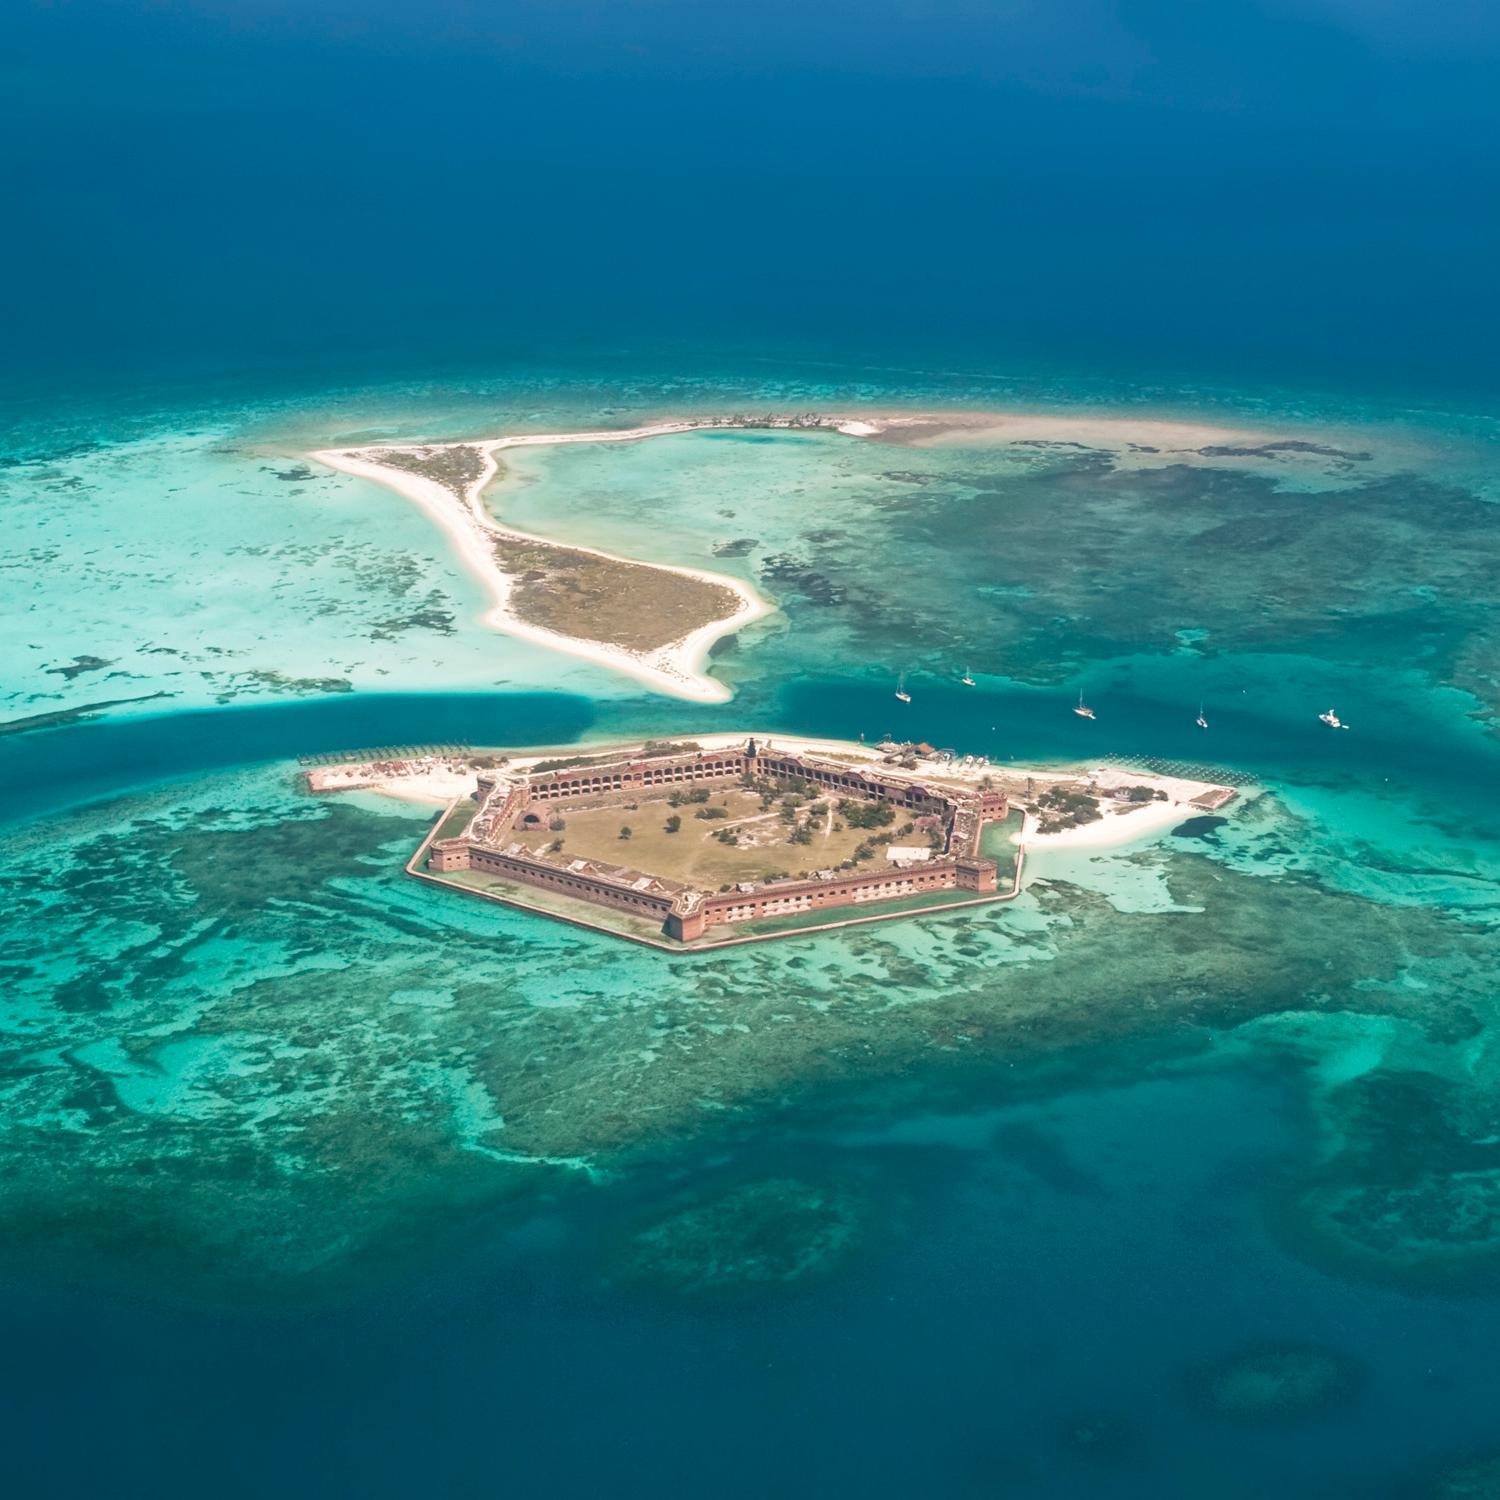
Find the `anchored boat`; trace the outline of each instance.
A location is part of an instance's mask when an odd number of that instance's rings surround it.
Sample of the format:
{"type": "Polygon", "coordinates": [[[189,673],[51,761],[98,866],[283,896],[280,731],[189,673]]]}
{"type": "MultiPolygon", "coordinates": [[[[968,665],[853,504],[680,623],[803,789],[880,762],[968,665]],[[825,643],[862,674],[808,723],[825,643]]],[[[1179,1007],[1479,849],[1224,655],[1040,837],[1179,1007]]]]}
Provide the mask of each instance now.
{"type": "Polygon", "coordinates": [[[1080,690],[1078,703],[1073,710],[1075,714],[1085,719],[1094,720],[1096,715],[1093,709],[1085,704],[1082,690],[1080,690]]]}
{"type": "Polygon", "coordinates": [[[898,700],[909,704],[912,700],[911,695],[904,689],[904,672],[898,679],[898,685],[895,696],[898,700]]]}

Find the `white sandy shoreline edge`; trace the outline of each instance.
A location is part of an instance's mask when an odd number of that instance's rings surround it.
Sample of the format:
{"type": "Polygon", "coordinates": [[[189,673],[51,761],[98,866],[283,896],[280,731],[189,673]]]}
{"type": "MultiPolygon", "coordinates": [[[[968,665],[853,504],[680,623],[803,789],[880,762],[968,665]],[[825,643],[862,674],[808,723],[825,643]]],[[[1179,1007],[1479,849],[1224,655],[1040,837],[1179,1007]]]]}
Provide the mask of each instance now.
{"type": "Polygon", "coordinates": [[[449,537],[461,561],[485,588],[491,600],[481,622],[500,633],[524,639],[623,673],[666,695],[711,704],[730,700],[730,690],[701,670],[708,652],[717,640],[773,612],[773,607],[745,583],[726,575],[669,564],[634,559],[573,543],[564,543],[496,523],[484,508],[480,497],[498,470],[495,454],[505,448],[580,442],[630,441],[673,432],[689,431],[702,424],[683,422],[612,432],[511,437],[470,443],[401,445],[381,444],[349,450],[318,450],[309,458],[351,476],[375,481],[411,501],[449,537]],[[734,610],[661,647],[645,653],[614,644],[576,638],[522,621],[511,607],[513,580],[496,561],[492,544],[503,537],[538,542],[634,566],[676,574],[728,591],[737,602],[734,610]],[[483,470],[461,499],[437,481],[381,464],[366,455],[376,451],[428,452],[445,447],[472,447],[483,452],[483,470]]]}

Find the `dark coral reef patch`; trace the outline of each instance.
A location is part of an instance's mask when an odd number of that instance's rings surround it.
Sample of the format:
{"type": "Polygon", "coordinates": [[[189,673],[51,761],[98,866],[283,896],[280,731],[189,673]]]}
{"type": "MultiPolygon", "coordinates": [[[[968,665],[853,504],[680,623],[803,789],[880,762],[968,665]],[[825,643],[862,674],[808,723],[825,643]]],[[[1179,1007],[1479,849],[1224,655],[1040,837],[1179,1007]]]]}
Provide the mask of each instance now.
{"type": "Polygon", "coordinates": [[[1314,1168],[1288,1183],[1275,1215],[1288,1247],[1330,1270],[1426,1291],[1489,1292],[1500,1286],[1500,1144],[1493,1135],[1493,1113],[1485,1101],[1440,1078],[1413,1070],[1386,1070],[1361,1077],[1336,1090],[1323,1105],[1336,1148],[1314,1168]]]}
{"type": "Polygon", "coordinates": [[[1187,1390],[1196,1405],[1215,1416],[1243,1425],[1261,1425],[1322,1416],[1354,1400],[1364,1380],[1363,1367],[1346,1353],[1314,1344],[1283,1343],[1252,1347],[1189,1369],[1186,1378],[1187,1390]]]}
{"type": "Polygon", "coordinates": [[[787,1286],[827,1273],[843,1263],[861,1241],[869,1212],[862,1196],[847,1187],[784,1176],[742,1183],[711,1197],[686,1202],[663,1218],[635,1231],[625,1243],[617,1263],[620,1275],[683,1294],[723,1296],[787,1286]]]}

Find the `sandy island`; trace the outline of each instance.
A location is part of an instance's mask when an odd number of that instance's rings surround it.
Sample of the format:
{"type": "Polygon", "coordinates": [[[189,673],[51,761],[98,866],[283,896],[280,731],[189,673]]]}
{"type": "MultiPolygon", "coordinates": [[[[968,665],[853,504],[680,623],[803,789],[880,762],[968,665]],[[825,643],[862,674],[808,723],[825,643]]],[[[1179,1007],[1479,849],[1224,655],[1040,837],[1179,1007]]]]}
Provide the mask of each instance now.
{"type": "Polygon", "coordinates": [[[731,577],[682,567],[625,559],[598,549],[561,544],[498,524],[485,509],[481,496],[499,468],[495,455],[506,448],[582,442],[629,441],[693,429],[693,423],[662,423],[629,431],[507,437],[475,443],[407,446],[382,445],[351,450],[321,450],[310,457],[340,471],[384,484],[417,505],[451,539],[461,560],[489,592],[491,603],[482,620],[493,629],[619,670],[668,695],[705,702],[726,702],[731,695],[723,684],[703,673],[701,665],[714,641],[771,612],[771,606],[747,585],[731,577]],[[594,641],[549,628],[522,617],[514,602],[518,578],[497,555],[497,543],[518,542],[687,579],[709,586],[732,601],[727,611],[652,649],[634,648],[622,642],[594,641]],[[475,475],[454,483],[391,465],[391,455],[410,455],[422,462],[437,454],[473,451],[482,456],[475,475]]]}
{"type": "Polygon", "coordinates": [[[629,558],[504,527],[488,512],[481,496],[500,470],[497,455],[509,448],[621,442],[714,429],[822,430],[871,441],[922,447],[961,442],[1107,449],[1132,464],[1291,459],[1337,454],[1339,450],[1247,430],[1166,420],[1028,414],[903,412],[837,416],[763,417],[726,416],[662,421],[625,430],[521,435],[454,443],[415,445],[387,444],[317,451],[309,457],[338,471],[383,484],[418,506],[449,537],[459,556],[490,596],[483,622],[498,632],[529,640],[629,675],[658,692],[695,701],[724,702],[732,694],[703,670],[704,662],[715,641],[772,612],[773,606],[748,585],[724,574],[629,558]]]}

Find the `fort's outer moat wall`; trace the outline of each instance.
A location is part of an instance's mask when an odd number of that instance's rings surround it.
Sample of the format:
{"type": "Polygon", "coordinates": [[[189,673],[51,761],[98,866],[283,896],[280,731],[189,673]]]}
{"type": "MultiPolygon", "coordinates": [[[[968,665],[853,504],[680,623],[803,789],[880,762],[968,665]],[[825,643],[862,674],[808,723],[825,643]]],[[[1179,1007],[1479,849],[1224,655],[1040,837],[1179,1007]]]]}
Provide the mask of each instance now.
{"type": "Polygon", "coordinates": [[[997,893],[997,865],[991,860],[969,858],[931,861],[919,867],[833,876],[829,878],[780,882],[755,892],[732,891],[703,897],[699,906],[686,909],[674,908],[666,923],[669,935],[686,942],[702,936],[709,927],[873,902],[893,901],[924,892],[949,889],[970,891],[976,895],[997,893]]]}

